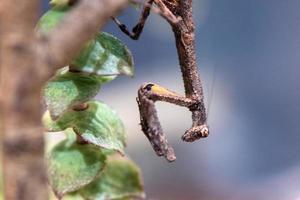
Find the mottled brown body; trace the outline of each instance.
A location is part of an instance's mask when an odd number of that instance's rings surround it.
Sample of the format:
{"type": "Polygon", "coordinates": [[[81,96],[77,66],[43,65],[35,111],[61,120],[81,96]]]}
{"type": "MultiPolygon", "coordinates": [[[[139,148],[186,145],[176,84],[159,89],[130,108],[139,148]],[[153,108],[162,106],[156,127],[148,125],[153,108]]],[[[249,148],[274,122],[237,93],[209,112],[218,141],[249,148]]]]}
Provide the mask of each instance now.
{"type": "Polygon", "coordinates": [[[182,96],[157,85],[152,83],[146,83],[139,89],[137,101],[139,106],[142,130],[152,145],[156,153],[160,156],[164,155],[168,161],[174,161],[176,158],[173,149],[169,145],[163,133],[157,114],[154,103],[157,101],[162,101],[186,107],[192,112],[192,127],[186,131],[182,138],[185,142],[192,142],[201,138],[208,136],[209,130],[206,122],[207,118],[204,102],[204,98],[202,84],[200,78],[196,61],[195,44],[195,28],[192,13],[192,0],[148,0],[144,7],[139,23],[134,28],[132,33],[127,29],[125,25],[117,21],[117,24],[120,26],[121,30],[134,39],[138,39],[145,24],[145,22],[150,12],[150,8],[153,3],[161,10],[161,14],[170,24],[174,33],[179,61],[183,79],[185,91],[185,96],[182,96]],[[173,18],[177,19],[175,24],[173,18]]]}
{"type": "Polygon", "coordinates": [[[178,9],[180,0],[162,0],[162,1],[171,12],[176,15],[177,13],[178,15],[178,9]]]}

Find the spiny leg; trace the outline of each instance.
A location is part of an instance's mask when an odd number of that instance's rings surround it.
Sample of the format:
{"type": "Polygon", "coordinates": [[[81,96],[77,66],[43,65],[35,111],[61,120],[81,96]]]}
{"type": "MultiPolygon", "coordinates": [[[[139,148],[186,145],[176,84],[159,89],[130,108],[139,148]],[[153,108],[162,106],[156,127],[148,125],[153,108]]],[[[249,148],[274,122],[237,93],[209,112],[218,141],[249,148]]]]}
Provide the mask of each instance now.
{"type": "Polygon", "coordinates": [[[130,32],[126,25],[120,22],[117,18],[113,17],[112,16],[113,21],[117,24],[121,31],[123,32],[131,38],[135,40],[138,40],[143,30],[145,23],[147,19],[150,14],[150,12],[152,5],[154,1],[155,0],[147,0],[146,3],[145,3],[139,19],[139,21],[136,26],[132,29],[132,33],[131,30],[130,32]]]}
{"type": "Polygon", "coordinates": [[[146,21],[150,14],[150,10],[153,9],[153,11],[159,14],[171,24],[177,24],[181,19],[180,17],[176,17],[165,5],[162,1],[163,0],[147,0],[145,4],[144,5],[139,21],[136,26],[132,29],[131,33],[125,24],[124,24],[116,18],[112,16],[112,20],[117,24],[121,31],[127,35],[131,38],[135,40],[138,40],[143,30],[146,21]],[[156,7],[152,7],[153,3],[154,3],[158,6],[156,7]]]}
{"type": "Polygon", "coordinates": [[[155,108],[154,101],[153,101],[149,99],[145,96],[144,95],[140,89],[137,100],[139,108],[140,114],[140,119],[142,130],[150,142],[154,150],[158,156],[164,156],[168,159],[166,160],[172,161],[176,159],[173,148],[169,146],[168,142],[163,134],[162,128],[158,119],[157,112],[155,108]]]}
{"type": "Polygon", "coordinates": [[[165,10],[171,11],[177,17],[182,19],[176,24],[168,21],[171,26],[174,33],[176,44],[178,56],[182,74],[184,85],[186,97],[192,99],[196,102],[196,103],[188,108],[192,113],[192,117],[193,123],[192,128],[186,131],[182,138],[185,142],[192,142],[201,138],[202,137],[207,137],[209,133],[208,127],[206,123],[207,121],[206,108],[205,110],[204,100],[203,89],[199,74],[196,60],[195,41],[195,27],[193,19],[192,10],[192,0],[185,1],[171,0],[173,1],[165,0],[154,0],[157,1],[162,1],[165,6],[165,10]],[[173,2],[175,4],[170,5],[169,2],[173,2]]]}
{"type": "Polygon", "coordinates": [[[176,158],[172,149],[165,138],[158,118],[156,110],[154,105],[155,101],[163,101],[186,107],[192,112],[193,125],[190,129],[186,131],[182,138],[185,142],[192,142],[203,137],[207,137],[210,132],[206,123],[207,119],[206,110],[205,110],[202,84],[199,75],[196,61],[195,42],[195,28],[192,15],[192,0],[184,1],[154,0],[155,4],[159,7],[163,14],[161,15],[168,21],[171,26],[175,36],[176,46],[184,84],[186,97],[183,97],[154,84],[145,84],[139,89],[138,96],[138,101],[140,112],[142,129],[144,133],[150,141],[154,149],[159,156],[164,155],[169,161],[173,161],[176,158]],[[175,24],[171,18],[177,19],[175,24]]]}
{"type": "MultiPolygon", "coordinates": [[[[155,103],[158,99],[162,93],[166,95],[166,99],[170,101],[176,101],[177,95],[154,84],[150,83],[147,83],[142,85],[138,91],[138,96],[137,100],[139,108],[140,114],[140,118],[142,130],[150,142],[154,150],[158,156],[165,156],[167,160],[171,162],[176,159],[173,148],[169,144],[163,133],[163,131],[157,115],[157,112],[155,107],[155,103]]],[[[182,97],[177,96],[180,98],[182,97]]]]}
{"type": "MultiPolygon", "coordinates": [[[[150,142],[153,148],[158,156],[165,156],[168,161],[173,161],[176,159],[173,148],[169,145],[164,134],[160,123],[157,114],[155,107],[155,101],[162,101],[185,107],[192,109],[199,103],[189,98],[184,97],[175,93],[156,84],[150,83],[146,83],[141,86],[138,92],[138,96],[137,100],[139,108],[142,130],[150,142]]],[[[203,133],[203,127],[197,124],[193,124],[192,128],[186,132],[186,134],[191,132],[193,133],[192,137],[195,138],[205,137],[208,136],[203,133]]],[[[190,135],[185,137],[186,141],[191,140],[190,135]]]]}

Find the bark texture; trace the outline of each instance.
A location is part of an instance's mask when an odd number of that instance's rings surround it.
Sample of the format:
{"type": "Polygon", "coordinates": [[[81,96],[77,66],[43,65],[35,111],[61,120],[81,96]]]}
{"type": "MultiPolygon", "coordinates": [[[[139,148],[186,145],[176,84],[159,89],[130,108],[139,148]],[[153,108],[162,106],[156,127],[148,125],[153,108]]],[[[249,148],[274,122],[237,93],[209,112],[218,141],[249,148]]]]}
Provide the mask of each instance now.
{"type": "Polygon", "coordinates": [[[42,109],[40,94],[41,89],[46,80],[59,68],[67,64],[76,54],[80,49],[105,23],[111,16],[116,15],[118,11],[127,5],[127,0],[82,0],[74,10],[67,16],[66,20],[49,35],[37,36],[34,31],[35,26],[39,12],[39,0],[22,1],[14,0],[0,0],[0,115],[0,126],[4,182],[5,200],[39,200],[48,199],[47,183],[45,170],[44,157],[44,150],[43,129],[41,121],[42,109]]]}
{"type": "Polygon", "coordinates": [[[40,117],[41,115],[40,92],[41,84],[37,75],[34,71],[36,69],[35,64],[35,39],[34,28],[38,15],[38,10],[39,4],[37,0],[26,1],[8,0],[6,1],[1,1],[1,56],[0,58],[1,66],[0,78],[1,82],[0,90],[1,94],[1,119],[2,127],[1,132],[2,138],[4,179],[5,199],[9,199],[38,200],[47,199],[47,193],[46,180],[44,167],[43,130],[40,117]]]}

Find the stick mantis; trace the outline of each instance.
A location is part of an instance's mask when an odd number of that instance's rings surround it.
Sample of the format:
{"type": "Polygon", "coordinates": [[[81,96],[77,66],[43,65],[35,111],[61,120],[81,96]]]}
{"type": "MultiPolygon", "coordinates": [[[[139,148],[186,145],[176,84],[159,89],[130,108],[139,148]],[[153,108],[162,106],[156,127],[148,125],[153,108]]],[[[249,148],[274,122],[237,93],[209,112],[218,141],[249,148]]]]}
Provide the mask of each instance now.
{"type": "Polygon", "coordinates": [[[147,0],[143,7],[139,21],[130,33],[127,27],[114,17],[112,18],[122,31],[131,38],[136,40],[140,37],[147,19],[150,14],[151,9],[155,6],[160,10],[161,14],[169,23],[174,33],[179,61],[183,79],[185,91],[185,96],[180,95],[163,87],[153,83],[146,83],[139,87],[137,101],[140,113],[140,118],[142,130],[150,142],[154,150],[158,156],[164,156],[170,162],[174,161],[176,158],[173,148],[169,144],[164,134],[158,118],[155,106],[155,101],[161,101],[166,102],[180,106],[186,107],[192,112],[192,127],[186,131],[181,139],[187,142],[192,142],[201,138],[207,137],[209,134],[209,128],[207,124],[207,117],[204,102],[203,89],[198,71],[196,62],[195,43],[195,28],[192,15],[192,0],[147,0]]]}

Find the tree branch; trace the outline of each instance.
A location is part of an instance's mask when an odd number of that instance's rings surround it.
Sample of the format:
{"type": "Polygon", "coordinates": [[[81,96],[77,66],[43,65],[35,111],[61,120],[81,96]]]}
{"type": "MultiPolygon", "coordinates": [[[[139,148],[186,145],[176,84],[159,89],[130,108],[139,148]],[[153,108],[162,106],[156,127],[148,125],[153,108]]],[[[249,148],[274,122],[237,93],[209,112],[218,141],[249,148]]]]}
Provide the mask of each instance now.
{"type": "Polygon", "coordinates": [[[82,0],[63,20],[55,29],[48,34],[40,36],[38,45],[39,59],[39,63],[46,65],[44,69],[48,69],[47,76],[51,75],[55,70],[68,64],[76,55],[86,42],[93,38],[93,37],[98,30],[103,27],[106,22],[111,18],[109,17],[116,15],[121,10],[127,6],[129,0],[82,0]]]}
{"type": "Polygon", "coordinates": [[[40,94],[41,84],[36,84],[39,80],[39,74],[34,72],[35,66],[35,40],[34,27],[38,18],[39,0],[26,1],[10,0],[1,0],[0,5],[0,21],[1,27],[0,50],[1,52],[0,57],[1,73],[0,71],[1,111],[0,121],[1,125],[1,139],[2,145],[5,199],[43,200],[48,198],[46,177],[44,167],[44,157],[43,128],[41,124],[41,115],[40,94]]]}

